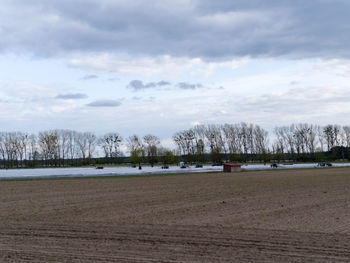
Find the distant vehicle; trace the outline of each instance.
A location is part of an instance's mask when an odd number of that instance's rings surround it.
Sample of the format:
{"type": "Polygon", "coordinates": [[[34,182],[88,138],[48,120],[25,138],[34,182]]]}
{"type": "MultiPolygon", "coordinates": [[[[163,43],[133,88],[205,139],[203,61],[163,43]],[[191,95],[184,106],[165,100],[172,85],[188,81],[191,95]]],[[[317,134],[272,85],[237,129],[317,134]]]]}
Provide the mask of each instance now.
{"type": "Polygon", "coordinates": [[[330,167],[334,166],[330,163],[326,163],[323,162],[319,163],[316,165],[319,167],[326,167],[326,166],[330,167]]]}
{"type": "Polygon", "coordinates": [[[203,165],[201,164],[196,164],[195,168],[203,168],[203,165]]]}
{"type": "Polygon", "coordinates": [[[273,163],[269,165],[271,166],[269,167],[274,168],[278,168],[278,165],[275,163],[273,163]]]}
{"type": "Polygon", "coordinates": [[[220,163],[213,163],[212,166],[222,166],[222,164],[220,163]]]}
{"type": "Polygon", "coordinates": [[[165,165],[164,165],[160,168],[163,169],[169,169],[169,166],[165,165]]]}
{"type": "Polygon", "coordinates": [[[181,166],[179,167],[183,169],[186,168],[188,167],[183,163],[185,162],[181,162],[178,164],[181,166]]]}
{"type": "Polygon", "coordinates": [[[104,167],[102,166],[97,166],[96,169],[104,169],[104,167]]]}

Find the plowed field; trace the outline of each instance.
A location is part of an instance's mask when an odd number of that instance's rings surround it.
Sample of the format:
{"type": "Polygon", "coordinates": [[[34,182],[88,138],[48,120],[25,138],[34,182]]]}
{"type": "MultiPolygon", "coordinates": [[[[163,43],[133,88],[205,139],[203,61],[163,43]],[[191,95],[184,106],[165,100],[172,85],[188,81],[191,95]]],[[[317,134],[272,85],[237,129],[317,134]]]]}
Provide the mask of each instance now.
{"type": "Polygon", "coordinates": [[[210,262],[350,262],[350,168],[345,168],[329,169],[247,172],[232,174],[203,174],[97,179],[44,180],[25,181],[0,181],[0,262],[210,262]]]}

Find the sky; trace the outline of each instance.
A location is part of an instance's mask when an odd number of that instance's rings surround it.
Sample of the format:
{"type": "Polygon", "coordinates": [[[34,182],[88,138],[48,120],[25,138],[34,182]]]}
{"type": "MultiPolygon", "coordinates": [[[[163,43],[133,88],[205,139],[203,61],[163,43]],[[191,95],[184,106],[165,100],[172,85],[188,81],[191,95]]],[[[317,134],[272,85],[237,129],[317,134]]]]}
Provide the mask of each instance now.
{"type": "Polygon", "coordinates": [[[52,129],[69,129],[94,132],[99,135],[109,132],[118,132],[125,138],[133,134],[143,135],[152,133],[169,142],[174,133],[198,124],[217,124],[247,122],[256,124],[270,131],[276,126],[305,122],[323,125],[334,123],[345,125],[350,124],[350,15],[350,1],[344,0],[219,0],[37,0],[0,0],[0,116],[1,130],[35,132],[52,129]]]}

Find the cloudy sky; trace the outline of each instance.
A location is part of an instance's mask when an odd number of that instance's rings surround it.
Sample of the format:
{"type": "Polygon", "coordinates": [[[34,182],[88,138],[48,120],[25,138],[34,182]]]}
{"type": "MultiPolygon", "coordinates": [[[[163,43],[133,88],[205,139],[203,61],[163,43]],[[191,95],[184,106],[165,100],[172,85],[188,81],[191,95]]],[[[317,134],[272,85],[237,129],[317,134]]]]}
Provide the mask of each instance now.
{"type": "Polygon", "coordinates": [[[35,132],[46,129],[63,128],[94,132],[99,135],[108,132],[117,131],[125,137],[135,133],[141,135],[153,133],[165,140],[177,131],[191,127],[196,124],[251,122],[266,128],[298,122],[350,124],[350,1],[338,0],[179,0],[0,0],[0,121],[2,130],[35,132]]]}

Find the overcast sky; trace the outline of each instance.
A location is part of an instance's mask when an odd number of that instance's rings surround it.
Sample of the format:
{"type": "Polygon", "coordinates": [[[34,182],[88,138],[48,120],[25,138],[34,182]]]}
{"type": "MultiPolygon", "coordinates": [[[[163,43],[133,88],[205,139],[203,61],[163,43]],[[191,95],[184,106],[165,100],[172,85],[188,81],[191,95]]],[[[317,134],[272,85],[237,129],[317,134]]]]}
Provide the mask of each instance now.
{"type": "Polygon", "coordinates": [[[125,137],[135,133],[141,136],[151,132],[164,140],[169,139],[177,131],[189,128],[196,124],[250,122],[260,125],[266,129],[292,123],[306,122],[320,124],[336,123],[344,125],[350,123],[350,1],[340,0],[175,0],[0,0],[0,118],[2,130],[35,132],[48,129],[60,128],[94,132],[99,135],[108,132],[117,131],[125,137]]]}

